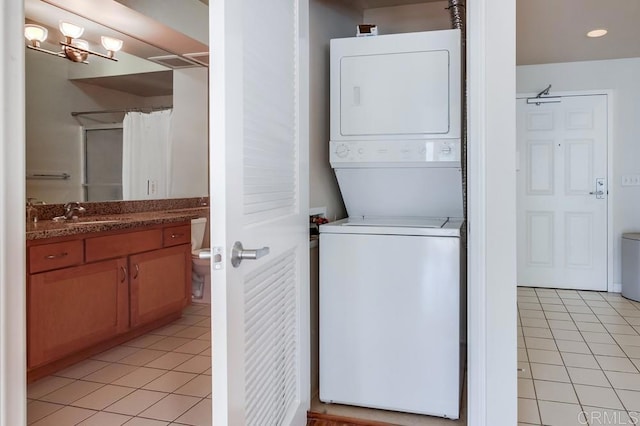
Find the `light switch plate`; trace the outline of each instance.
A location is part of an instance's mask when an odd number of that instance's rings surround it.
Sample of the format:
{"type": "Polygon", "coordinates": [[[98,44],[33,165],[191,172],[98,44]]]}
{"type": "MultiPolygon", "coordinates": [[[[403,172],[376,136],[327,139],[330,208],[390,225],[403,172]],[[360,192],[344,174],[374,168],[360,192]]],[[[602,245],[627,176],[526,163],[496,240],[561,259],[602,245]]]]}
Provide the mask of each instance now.
{"type": "Polygon", "coordinates": [[[622,186],[640,186],[640,174],[630,174],[626,175],[622,175],[622,186]]]}

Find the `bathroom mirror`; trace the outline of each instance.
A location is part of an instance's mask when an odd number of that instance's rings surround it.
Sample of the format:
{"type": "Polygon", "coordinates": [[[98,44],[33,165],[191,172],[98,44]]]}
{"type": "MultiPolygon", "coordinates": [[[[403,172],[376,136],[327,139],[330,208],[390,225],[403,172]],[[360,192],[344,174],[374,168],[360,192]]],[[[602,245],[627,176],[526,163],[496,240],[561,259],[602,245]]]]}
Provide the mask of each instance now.
{"type": "Polygon", "coordinates": [[[101,35],[124,40],[122,50],[116,53],[117,62],[89,54],[87,64],[79,63],[32,49],[25,49],[26,123],[26,196],[47,203],[63,203],[71,200],[94,201],[200,197],[208,195],[208,36],[207,4],[196,0],[184,0],[179,14],[164,10],[164,17],[148,2],[101,0],[98,8],[94,1],[78,2],[67,0],[25,0],[26,23],[41,25],[48,29],[48,38],[40,47],[56,53],[63,37],[58,29],[60,20],[84,27],[82,38],[88,41],[90,50],[102,53],[101,35]]]}

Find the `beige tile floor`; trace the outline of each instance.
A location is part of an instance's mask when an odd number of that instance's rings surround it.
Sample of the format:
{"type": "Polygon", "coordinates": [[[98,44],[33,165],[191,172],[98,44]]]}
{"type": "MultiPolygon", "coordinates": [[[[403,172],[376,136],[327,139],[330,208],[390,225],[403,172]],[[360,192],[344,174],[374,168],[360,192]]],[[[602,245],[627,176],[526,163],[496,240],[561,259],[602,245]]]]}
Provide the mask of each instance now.
{"type": "Polygon", "coordinates": [[[206,305],[193,305],[185,309],[183,317],[168,325],[30,384],[27,391],[28,425],[41,426],[65,426],[69,425],[96,426],[152,426],[175,425],[211,426],[211,346],[210,307],[206,305]]]}
{"type": "Polygon", "coordinates": [[[640,424],[640,303],[628,300],[616,293],[528,288],[518,287],[518,418],[521,425],[631,425],[640,424]]]}
{"type": "MultiPolygon", "coordinates": [[[[640,424],[640,304],[623,298],[618,294],[610,293],[524,288],[518,289],[518,380],[518,414],[520,425],[625,425],[640,424]]],[[[195,305],[186,309],[183,317],[173,323],[28,385],[28,425],[87,425],[102,426],[211,425],[211,354],[210,311],[209,306],[195,305]]]]}

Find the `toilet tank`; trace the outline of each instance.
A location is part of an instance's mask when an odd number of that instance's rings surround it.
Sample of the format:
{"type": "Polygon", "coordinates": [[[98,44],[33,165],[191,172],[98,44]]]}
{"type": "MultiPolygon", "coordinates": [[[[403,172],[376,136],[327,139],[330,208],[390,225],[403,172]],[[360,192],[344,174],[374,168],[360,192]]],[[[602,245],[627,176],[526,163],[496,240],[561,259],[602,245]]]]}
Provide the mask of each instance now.
{"type": "Polygon", "coordinates": [[[192,250],[196,250],[202,248],[202,245],[206,228],[207,218],[197,218],[191,220],[191,240],[192,250]]]}

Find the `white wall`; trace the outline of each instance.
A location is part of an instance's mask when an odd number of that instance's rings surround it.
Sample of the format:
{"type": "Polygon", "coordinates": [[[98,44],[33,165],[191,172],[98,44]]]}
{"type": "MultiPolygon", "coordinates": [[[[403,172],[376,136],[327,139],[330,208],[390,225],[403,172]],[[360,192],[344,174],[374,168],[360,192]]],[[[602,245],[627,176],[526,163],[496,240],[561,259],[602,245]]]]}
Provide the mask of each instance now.
{"type": "Polygon", "coordinates": [[[340,5],[337,1],[333,2],[324,0],[311,0],[310,5],[310,140],[309,152],[310,170],[310,207],[327,207],[327,217],[332,220],[345,217],[346,213],[334,173],[329,164],[329,40],[333,38],[354,37],[357,25],[363,21],[361,13],[340,5]]]}
{"type": "MultiPolygon", "coordinates": [[[[151,98],[144,98],[121,92],[81,83],[73,83],[68,80],[69,68],[91,66],[75,63],[53,56],[26,49],[25,79],[26,93],[26,172],[41,171],[48,172],[68,172],[72,177],[68,180],[27,180],[27,196],[51,203],[58,203],[73,200],[82,200],[82,136],[81,127],[76,119],[70,115],[72,111],[94,110],[143,106],[148,106],[151,98]]],[[[158,100],[160,105],[167,101],[165,96],[158,100]]]]}
{"type": "Polygon", "coordinates": [[[202,67],[177,70],[173,71],[173,89],[172,140],[172,173],[169,197],[180,197],[186,194],[193,197],[208,195],[208,95],[208,69],[202,67]]]}
{"type": "Polygon", "coordinates": [[[370,9],[364,10],[364,23],[378,24],[378,34],[389,34],[450,29],[451,27],[450,15],[449,11],[445,9],[448,5],[448,1],[436,1],[436,2],[370,9]]]}
{"type": "Polygon", "coordinates": [[[611,105],[613,109],[612,138],[613,157],[612,161],[613,173],[613,182],[609,182],[609,191],[613,201],[613,209],[612,213],[614,238],[613,255],[614,263],[613,286],[621,284],[621,234],[625,232],[640,232],[640,187],[621,186],[622,174],[640,174],[640,79],[640,58],[625,59],[521,66],[517,66],[517,93],[537,92],[552,83],[552,92],[588,90],[610,90],[614,92],[611,105]]]}

